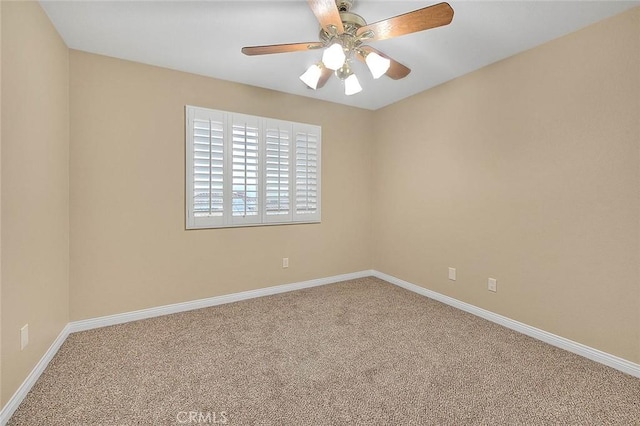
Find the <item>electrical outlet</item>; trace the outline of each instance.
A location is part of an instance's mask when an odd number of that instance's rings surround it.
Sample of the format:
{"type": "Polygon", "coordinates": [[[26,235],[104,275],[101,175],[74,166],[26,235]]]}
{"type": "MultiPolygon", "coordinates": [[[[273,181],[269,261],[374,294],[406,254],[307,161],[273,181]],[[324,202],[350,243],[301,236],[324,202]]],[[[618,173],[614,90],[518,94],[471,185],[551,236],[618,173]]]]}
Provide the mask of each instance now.
{"type": "Polygon", "coordinates": [[[26,324],[20,329],[21,344],[20,346],[22,351],[26,346],[27,346],[29,341],[28,330],[28,324],[26,324]]]}
{"type": "Polygon", "coordinates": [[[448,270],[448,279],[454,281],[456,280],[456,268],[449,267],[448,270]]]}
{"type": "Polygon", "coordinates": [[[493,292],[497,292],[497,280],[493,278],[489,278],[488,281],[488,290],[493,292]]]}
{"type": "Polygon", "coordinates": [[[288,268],[289,266],[289,258],[283,258],[282,261],[282,268],[288,268]]]}

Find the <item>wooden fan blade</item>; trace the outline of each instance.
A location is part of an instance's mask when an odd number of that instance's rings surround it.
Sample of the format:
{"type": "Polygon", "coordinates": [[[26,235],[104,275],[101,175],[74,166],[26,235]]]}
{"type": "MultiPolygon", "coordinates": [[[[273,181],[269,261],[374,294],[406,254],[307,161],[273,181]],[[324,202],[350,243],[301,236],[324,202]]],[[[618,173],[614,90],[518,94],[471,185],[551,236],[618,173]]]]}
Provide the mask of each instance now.
{"type": "Polygon", "coordinates": [[[325,67],[322,67],[321,75],[319,79],[317,84],[316,89],[322,88],[323,87],[334,72],[334,71],[325,67]]]}
{"type": "MultiPolygon", "coordinates": [[[[401,79],[407,76],[412,70],[409,68],[370,46],[361,46],[359,50],[368,53],[374,52],[383,57],[391,61],[389,69],[386,71],[385,75],[395,80],[401,79]]],[[[365,61],[365,57],[362,53],[358,52],[357,58],[361,61],[366,63],[365,61]]]]}
{"type": "Polygon", "coordinates": [[[337,30],[337,34],[341,34],[345,31],[343,25],[335,0],[308,0],[309,5],[324,30],[331,34],[329,27],[334,26],[337,30]]]}
{"type": "Polygon", "coordinates": [[[372,40],[383,40],[425,30],[442,26],[449,24],[453,19],[454,11],[448,3],[444,2],[388,19],[364,26],[358,29],[357,35],[360,36],[368,31],[373,31],[372,40]]]}
{"type": "Polygon", "coordinates": [[[321,47],[324,45],[320,42],[310,42],[306,43],[298,43],[286,44],[270,45],[260,46],[242,47],[242,53],[249,56],[258,55],[293,52],[302,51],[321,47]]]}

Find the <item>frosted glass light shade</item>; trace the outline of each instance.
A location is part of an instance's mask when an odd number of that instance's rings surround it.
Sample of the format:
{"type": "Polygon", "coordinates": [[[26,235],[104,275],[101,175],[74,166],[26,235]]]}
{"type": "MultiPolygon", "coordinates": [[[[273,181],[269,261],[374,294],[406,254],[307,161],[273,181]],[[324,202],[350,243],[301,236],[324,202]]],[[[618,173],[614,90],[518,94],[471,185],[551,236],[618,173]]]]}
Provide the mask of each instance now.
{"type": "Polygon", "coordinates": [[[308,68],[306,72],[299,77],[306,85],[315,90],[317,87],[319,80],[321,76],[321,69],[316,63],[308,68]]]}
{"type": "Polygon", "coordinates": [[[355,74],[352,74],[344,80],[345,88],[345,94],[348,95],[352,95],[358,93],[363,90],[355,74]]]}
{"type": "Polygon", "coordinates": [[[370,52],[366,57],[365,61],[374,79],[376,79],[380,77],[386,73],[390,66],[390,60],[381,56],[374,52],[370,52]]]}
{"type": "Polygon", "coordinates": [[[340,44],[335,43],[325,50],[323,54],[322,61],[324,65],[329,69],[334,70],[334,71],[342,67],[345,62],[346,58],[343,48],[340,44]]]}

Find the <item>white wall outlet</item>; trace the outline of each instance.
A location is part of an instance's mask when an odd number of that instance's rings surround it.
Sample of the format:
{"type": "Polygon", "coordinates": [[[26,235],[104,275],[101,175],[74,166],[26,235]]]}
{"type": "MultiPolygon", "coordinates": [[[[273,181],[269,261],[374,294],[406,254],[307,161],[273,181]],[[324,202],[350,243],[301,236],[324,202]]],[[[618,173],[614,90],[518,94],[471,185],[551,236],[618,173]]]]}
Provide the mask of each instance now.
{"type": "Polygon", "coordinates": [[[493,292],[497,292],[497,280],[493,278],[489,278],[488,281],[488,290],[493,292]]]}
{"type": "Polygon", "coordinates": [[[282,261],[282,268],[288,268],[289,266],[289,258],[283,258],[282,261]]]}
{"type": "Polygon", "coordinates": [[[456,280],[456,268],[449,267],[448,270],[448,279],[454,281],[456,280]]]}
{"type": "Polygon", "coordinates": [[[27,346],[29,341],[28,330],[28,324],[26,324],[20,329],[21,344],[20,346],[22,351],[26,346],[27,346]]]}

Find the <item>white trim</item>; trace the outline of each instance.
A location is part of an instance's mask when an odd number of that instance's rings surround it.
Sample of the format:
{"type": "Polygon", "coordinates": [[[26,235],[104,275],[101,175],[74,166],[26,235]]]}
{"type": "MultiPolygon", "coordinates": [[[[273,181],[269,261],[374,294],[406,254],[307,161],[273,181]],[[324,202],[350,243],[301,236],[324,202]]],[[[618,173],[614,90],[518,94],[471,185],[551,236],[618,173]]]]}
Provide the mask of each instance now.
{"type": "Polygon", "coordinates": [[[395,285],[416,293],[441,302],[503,326],[552,345],[576,354],[636,377],[640,378],[640,365],[624,359],[590,347],[568,339],[528,325],[489,311],[427,289],[381,272],[373,270],[372,275],[395,285]]]}
{"type": "Polygon", "coordinates": [[[265,296],[272,295],[354,279],[371,276],[374,271],[367,270],[358,272],[305,281],[301,282],[281,285],[208,298],[157,307],[130,312],[77,321],[69,323],[70,332],[76,332],[150,318],[165,315],[198,309],[265,296]]]}
{"type": "Polygon", "coordinates": [[[70,333],[124,323],[149,318],[208,307],[319,286],[355,279],[373,276],[408,290],[454,307],[568,351],[608,366],[636,377],[640,378],[640,365],[604,352],[505,317],[472,305],[427,289],[375,270],[366,270],[357,272],[270,287],[169,305],[68,323],[8,402],[0,412],[0,426],[5,425],[31,389],[70,333]]]}
{"type": "Polygon", "coordinates": [[[46,368],[68,336],[70,332],[70,324],[67,324],[60,333],[49,348],[30,373],[0,412],[0,425],[4,426],[8,421],[46,368]]]}

